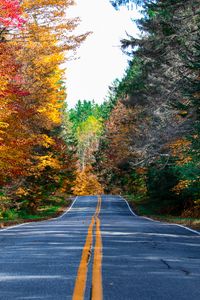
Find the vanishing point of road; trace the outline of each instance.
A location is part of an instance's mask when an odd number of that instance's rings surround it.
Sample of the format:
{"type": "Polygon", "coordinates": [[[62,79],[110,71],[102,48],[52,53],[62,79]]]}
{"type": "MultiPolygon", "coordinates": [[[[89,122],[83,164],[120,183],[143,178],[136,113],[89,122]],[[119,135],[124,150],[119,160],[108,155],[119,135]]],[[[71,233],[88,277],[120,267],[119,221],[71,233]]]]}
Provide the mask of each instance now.
{"type": "Polygon", "coordinates": [[[200,300],[200,236],[198,232],[192,231],[180,226],[157,222],[133,215],[126,202],[119,196],[86,196],[76,198],[70,210],[59,218],[46,221],[31,223],[0,230],[0,300],[69,300],[166,300],[200,300]]]}

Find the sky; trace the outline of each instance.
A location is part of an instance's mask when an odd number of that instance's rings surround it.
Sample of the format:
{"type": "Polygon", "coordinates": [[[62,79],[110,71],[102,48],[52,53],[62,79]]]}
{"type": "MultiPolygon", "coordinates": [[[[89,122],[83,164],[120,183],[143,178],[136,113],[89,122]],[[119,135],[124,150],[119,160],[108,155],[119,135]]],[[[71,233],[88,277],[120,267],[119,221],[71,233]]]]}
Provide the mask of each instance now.
{"type": "Polygon", "coordinates": [[[76,59],[70,60],[66,63],[67,70],[66,75],[67,98],[68,108],[74,107],[78,100],[94,100],[98,103],[102,103],[108,93],[108,88],[116,78],[120,78],[122,77],[127,66],[127,56],[123,54],[120,48],[120,39],[125,38],[127,32],[132,35],[136,35],[138,32],[136,25],[131,21],[131,17],[135,19],[139,18],[139,12],[135,9],[131,11],[124,7],[121,8],[120,11],[116,11],[110,3],[109,0],[76,0],[76,5],[69,9],[68,8],[67,17],[80,17],[81,22],[77,30],[80,34],[89,31],[93,32],[79,48],[76,55],[76,59]]]}

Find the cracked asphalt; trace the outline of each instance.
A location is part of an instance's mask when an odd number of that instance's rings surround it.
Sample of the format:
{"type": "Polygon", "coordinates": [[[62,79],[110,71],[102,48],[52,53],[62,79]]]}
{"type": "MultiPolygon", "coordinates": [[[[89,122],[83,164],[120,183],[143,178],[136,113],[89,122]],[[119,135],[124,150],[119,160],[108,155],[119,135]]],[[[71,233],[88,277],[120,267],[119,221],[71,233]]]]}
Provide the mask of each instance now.
{"type": "MultiPolygon", "coordinates": [[[[126,202],[119,196],[102,196],[102,203],[99,217],[101,221],[101,233],[103,245],[103,262],[102,266],[103,288],[103,300],[163,300],[180,299],[195,300],[200,299],[200,235],[178,226],[153,221],[140,217],[134,216],[129,209],[126,202]]],[[[73,291],[82,252],[84,246],[89,224],[97,206],[97,197],[93,196],[78,197],[70,211],[59,218],[53,220],[26,224],[5,230],[0,230],[0,300],[9,300],[34,299],[39,300],[62,300],[72,299],[73,291]]],[[[84,299],[90,299],[90,295],[92,272],[92,258],[88,270],[87,285],[84,299]]]]}

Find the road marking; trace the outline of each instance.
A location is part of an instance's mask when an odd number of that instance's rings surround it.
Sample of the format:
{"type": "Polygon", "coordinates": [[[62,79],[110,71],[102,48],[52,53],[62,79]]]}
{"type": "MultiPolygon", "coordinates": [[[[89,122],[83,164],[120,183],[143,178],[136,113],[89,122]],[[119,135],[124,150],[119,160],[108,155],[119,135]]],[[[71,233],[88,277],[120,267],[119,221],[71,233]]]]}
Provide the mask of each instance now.
{"type": "MultiPolygon", "coordinates": [[[[185,229],[198,235],[200,235],[200,232],[197,231],[192,229],[180,224],[170,223],[169,225],[173,226],[177,226],[185,229]]],[[[169,223],[164,223],[167,224],[169,223]]]]}
{"type": "Polygon", "coordinates": [[[56,220],[61,218],[69,212],[72,208],[78,198],[78,195],[74,200],[71,205],[61,216],[45,220],[40,221],[28,222],[23,223],[16,225],[7,227],[3,229],[0,229],[0,233],[4,231],[7,231],[11,229],[21,227],[25,225],[33,225],[39,223],[39,224],[53,220],[56,220]]]}
{"type": "Polygon", "coordinates": [[[127,200],[126,199],[119,195],[120,198],[125,201],[132,215],[136,217],[137,216],[133,211],[130,206],[127,200]]]}
{"type": "Polygon", "coordinates": [[[128,208],[132,214],[134,216],[145,219],[152,221],[152,222],[164,224],[172,226],[177,226],[189,231],[194,233],[198,235],[200,235],[200,232],[192,229],[183,225],[174,223],[167,223],[163,221],[153,220],[152,218],[139,216],[134,213],[126,199],[119,195],[120,198],[125,201],[128,207],[128,208]]]}
{"type": "Polygon", "coordinates": [[[78,198],[78,196],[76,196],[76,197],[69,208],[64,212],[61,216],[50,219],[50,220],[54,220],[63,218],[63,216],[65,216],[73,207],[75,203],[78,198]]]}
{"type": "Polygon", "coordinates": [[[100,226],[100,222],[99,215],[101,208],[101,203],[102,199],[99,195],[96,209],[89,226],[85,244],[83,249],[78,271],[75,284],[73,296],[73,300],[84,300],[87,279],[88,267],[89,258],[91,257],[91,253],[93,241],[93,228],[96,224],[96,232],[95,230],[96,240],[94,250],[93,272],[92,277],[92,300],[103,300],[102,283],[102,243],[100,226]]]}
{"type": "Polygon", "coordinates": [[[103,298],[102,278],[102,242],[100,224],[101,224],[100,221],[99,216],[98,218],[101,208],[101,198],[99,195],[99,207],[97,215],[95,216],[96,222],[96,238],[94,254],[93,270],[92,277],[92,300],[102,300],[103,298]]]}
{"type": "Polygon", "coordinates": [[[73,296],[72,300],[80,300],[84,299],[86,284],[88,268],[88,262],[91,255],[91,252],[93,240],[93,227],[95,223],[95,218],[93,215],[92,220],[89,226],[85,244],[82,253],[82,255],[78,271],[76,280],[75,285],[73,296]]]}

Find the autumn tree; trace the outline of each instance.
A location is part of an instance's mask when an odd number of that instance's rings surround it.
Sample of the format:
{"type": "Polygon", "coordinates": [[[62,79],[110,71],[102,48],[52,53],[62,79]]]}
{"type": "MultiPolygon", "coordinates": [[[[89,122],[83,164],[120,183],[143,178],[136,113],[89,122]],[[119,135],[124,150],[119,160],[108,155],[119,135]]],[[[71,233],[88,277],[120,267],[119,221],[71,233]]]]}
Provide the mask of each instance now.
{"type": "Polygon", "coordinates": [[[100,105],[97,104],[92,101],[88,101],[84,100],[83,102],[79,101],[75,107],[69,111],[69,118],[72,124],[72,130],[76,142],[78,161],[78,165],[77,163],[78,170],[76,174],[76,178],[73,189],[74,193],[85,195],[99,193],[101,185],[99,183],[97,178],[94,173],[92,166],[95,162],[95,154],[98,149],[100,136],[102,135],[103,129],[103,119],[102,117],[106,109],[104,104],[100,105]],[[94,187],[91,186],[94,185],[94,187]],[[91,191],[88,190],[91,189],[91,191]]]}
{"type": "Polygon", "coordinates": [[[3,32],[10,29],[15,29],[21,27],[24,23],[25,21],[22,16],[22,11],[20,5],[20,1],[18,0],[11,0],[13,1],[7,0],[0,0],[0,22],[1,36],[3,32]]]}
{"type": "Polygon", "coordinates": [[[93,173],[92,168],[92,167],[88,165],[81,170],[78,170],[76,175],[76,179],[74,183],[73,192],[76,195],[81,195],[79,196],[88,195],[93,195],[102,194],[103,192],[102,186],[101,185],[98,180],[96,175],[93,173]]]}
{"type": "MultiPolygon", "coordinates": [[[[2,127],[2,145],[0,150],[2,183],[4,188],[10,196],[34,212],[45,196],[59,187],[67,192],[71,189],[75,164],[75,160],[66,144],[63,132],[63,114],[65,107],[66,92],[63,84],[64,70],[61,66],[65,60],[67,51],[76,49],[82,41],[86,38],[86,34],[74,36],[72,32],[78,23],[78,19],[66,20],[66,8],[74,2],[70,1],[32,1],[26,0],[21,3],[21,7],[14,1],[17,12],[23,11],[23,15],[26,20],[22,30],[13,30],[8,36],[6,46],[15,51],[6,52],[2,50],[3,60],[3,69],[1,69],[4,84],[2,89],[4,98],[4,107],[2,127]],[[8,66],[9,76],[5,73],[8,66]]],[[[13,20],[10,25],[18,27],[24,22],[20,16],[14,19],[9,10],[8,19],[13,20]]]]}
{"type": "MultiPolygon", "coordinates": [[[[13,30],[19,31],[22,26],[25,22],[21,15],[22,11],[19,4],[19,1],[4,1],[0,1],[0,31],[1,29],[0,37],[1,41],[0,46],[0,92],[1,100],[0,123],[1,146],[0,153],[0,166],[1,164],[0,179],[1,184],[5,181],[9,175],[15,177],[20,175],[28,165],[29,163],[26,157],[27,151],[21,143],[16,141],[16,139],[11,137],[15,135],[16,131],[15,123],[12,127],[14,119],[18,120],[18,112],[19,108],[18,104],[18,100],[21,96],[26,94],[26,91],[21,88],[19,72],[20,72],[20,67],[16,60],[16,52],[19,48],[12,42],[12,33],[9,39],[8,34],[13,30]]],[[[20,128],[19,130],[20,134],[19,139],[22,143],[23,132],[24,132],[20,123],[19,124],[20,128]]],[[[26,135],[25,140],[28,136],[26,135]]]]}
{"type": "MultiPolygon", "coordinates": [[[[137,22],[142,33],[138,38],[129,36],[122,40],[122,48],[129,56],[130,60],[128,68],[123,79],[114,86],[113,90],[116,96],[130,112],[134,124],[133,128],[127,126],[126,138],[121,135],[121,153],[127,153],[122,157],[127,160],[126,171],[129,175],[122,184],[120,178],[118,181],[123,189],[131,190],[130,178],[140,169],[146,169],[145,176],[149,197],[153,200],[155,194],[158,207],[162,202],[167,212],[179,213],[198,200],[198,165],[197,160],[198,144],[199,110],[198,106],[199,90],[198,38],[199,26],[199,1],[175,1],[171,0],[161,1],[111,1],[117,5],[130,2],[142,4],[144,16],[137,22]],[[184,141],[189,144],[188,149],[183,151],[184,141]],[[169,198],[177,200],[176,205],[169,201],[169,198]],[[157,193],[158,187],[165,193],[157,193]],[[127,138],[129,140],[128,153],[127,150],[127,138]],[[179,155],[175,156],[175,149],[179,155]],[[179,195],[174,193],[179,190],[179,195]],[[197,163],[197,168],[193,167],[197,163]],[[182,165],[179,164],[182,159],[182,165]]],[[[106,161],[110,153],[118,153],[115,150],[114,137],[106,141],[101,157],[106,161]]],[[[114,161],[112,168],[112,178],[110,175],[110,182],[116,181],[124,173],[114,161]]],[[[121,113],[122,108],[116,112],[115,122],[120,129],[124,122],[121,113]]],[[[113,129],[111,125],[106,134],[108,138],[113,129]]],[[[125,118],[128,124],[130,119],[125,113],[125,118]]],[[[113,120],[112,112],[109,121],[113,120]]],[[[106,174],[101,167],[100,172],[106,174]]]]}
{"type": "Polygon", "coordinates": [[[23,1],[23,8],[29,19],[29,22],[19,38],[23,40],[24,46],[18,53],[18,59],[22,62],[22,73],[25,80],[23,84],[29,92],[29,95],[23,97],[24,104],[32,108],[26,121],[30,135],[32,136],[32,153],[31,166],[29,169],[29,175],[23,185],[23,192],[30,201],[31,209],[35,209],[42,198],[43,193],[50,192],[57,187],[63,185],[62,189],[69,192],[71,185],[70,180],[73,163],[66,145],[62,138],[62,124],[63,120],[62,116],[64,108],[66,95],[63,83],[64,70],[60,66],[65,60],[65,51],[73,50],[85,39],[86,35],[76,37],[71,34],[72,30],[76,27],[78,20],[65,20],[65,13],[66,7],[72,4],[72,2],[60,1],[34,1],[23,1]],[[66,174],[69,175],[68,181],[66,174]]]}

